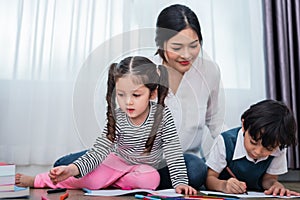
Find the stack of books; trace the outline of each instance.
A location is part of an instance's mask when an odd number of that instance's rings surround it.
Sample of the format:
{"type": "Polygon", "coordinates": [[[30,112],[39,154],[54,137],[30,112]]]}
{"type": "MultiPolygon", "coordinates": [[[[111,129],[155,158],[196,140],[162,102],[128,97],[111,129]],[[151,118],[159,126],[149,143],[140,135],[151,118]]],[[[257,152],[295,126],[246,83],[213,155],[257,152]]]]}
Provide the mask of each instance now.
{"type": "Polygon", "coordinates": [[[29,187],[26,188],[20,187],[15,186],[15,176],[16,168],[15,164],[11,164],[3,162],[0,162],[0,199],[7,198],[14,198],[25,197],[29,196],[29,187]]]}
{"type": "Polygon", "coordinates": [[[0,162],[0,192],[11,191],[15,190],[14,189],[15,181],[15,166],[14,164],[10,164],[2,162],[0,162]]]}

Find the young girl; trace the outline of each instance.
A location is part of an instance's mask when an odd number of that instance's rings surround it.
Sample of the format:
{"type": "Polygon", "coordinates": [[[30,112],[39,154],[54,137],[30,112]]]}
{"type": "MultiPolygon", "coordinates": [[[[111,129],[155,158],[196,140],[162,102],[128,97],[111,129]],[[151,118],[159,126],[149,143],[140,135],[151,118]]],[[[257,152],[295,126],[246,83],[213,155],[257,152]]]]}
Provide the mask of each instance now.
{"type": "Polygon", "coordinates": [[[226,193],[243,193],[247,190],[255,190],[262,191],[266,194],[285,196],[295,195],[299,197],[300,193],[286,189],[278,180],[278,175],[287,173],[286,147],[296,144],[296,123],[291,111],[284,104],[274,100],[265,100],[251,106],[241,117],[242,123],[242,127],[234,128],[223,133],[217,138],[207,161],[208,168],[208,174],[206,182],[207,189],[219,191],[226,193]]]}
{"type": "Polygon", "coordinates": [[[160,177],[157,171],[158,165],[162,159],[164,153],[168,166],[173,186],[177,193],[191,194],[195,194],[196,190],[188,185],[188,178],[180,144],[175,125],[169,109],[165,107],[164,100],[168,92],[168,73],[165,67],[161,65],[157,66],[145,57],[127,57],[118,64],[112,64],[109,69],[107,93],[106,97],[107,103],[107,124],[102,133],[96,140],[95,144],[87,153],[71,164],[67,166],[61,166],[51,169],[49,174],[45,173],[32,177],[21,174],[16,174],[16,184],[19,186],[27,186],[39,188],[47,187],[54,188],[59,188],[59,187],[71,189],[81,188],[96,189],[106,188],[110,186],[118,188],[139,188],[156,189],[160,181],[160,177]],[[116,105],[115,99],[117,99],[118,109],[116,105]],[[157,104],[152,100],[157,99],[157,104]]]}
{"type": "MultiPolygon", "coordinates": [[[[207,168],[203,160],[207,159],[209,152],[214,140],[222,131],[225,113],[224,94],[221,85],[221,77],[220,70],[217,64],[203,56],[205,54],[202,46],[203,40],[200,23],[195,13],[187,6],[178,4],[174,4],[165,8],[159,13],[156,23],[156,33],[155,40],[157,48],[157,55],[150,58],[154,63],[166,66],[169,73],[169,94],[166,99],[165,102],[172,113],[183,150],[190,185],[197,189],[201,187],[206,180],[207,168]]],[[[161,181],[158,189],[172,188],[172,181],[169,176],[169,170],[167,166],[162,164],[158,171],[161,177],[161,181]]],[[[64,156],[55,162],[54,166],[67,165],[71,163],[86,152],[84,151],[64,156]]]]}

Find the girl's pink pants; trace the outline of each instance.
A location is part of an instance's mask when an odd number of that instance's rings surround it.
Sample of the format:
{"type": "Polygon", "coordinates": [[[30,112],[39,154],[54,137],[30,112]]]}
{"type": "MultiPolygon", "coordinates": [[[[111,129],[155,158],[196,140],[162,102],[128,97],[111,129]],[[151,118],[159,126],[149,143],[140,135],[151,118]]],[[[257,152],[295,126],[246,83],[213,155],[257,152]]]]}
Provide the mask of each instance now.
{"type": "Polygon", "coordinates": [[[111,186],[118,188],[125,189],[129,188],[132,189],[140,188],[149,189],[156,189],[159,184],[160,180],[160,176],[156,169],[148,165],[141,164],[137,165],[130,165],[126,163],[123,159],[112,153],[98,166],[98,167],[83,177],[79,178],[71,177],[55,185],[53,184],[48,175],[48,172],[39,174],[35,177],[34,186],[36,188],[43,188],[47,187],[54,188],[80,189],[85,188],[93,190],[104,188],[111,186]]]}

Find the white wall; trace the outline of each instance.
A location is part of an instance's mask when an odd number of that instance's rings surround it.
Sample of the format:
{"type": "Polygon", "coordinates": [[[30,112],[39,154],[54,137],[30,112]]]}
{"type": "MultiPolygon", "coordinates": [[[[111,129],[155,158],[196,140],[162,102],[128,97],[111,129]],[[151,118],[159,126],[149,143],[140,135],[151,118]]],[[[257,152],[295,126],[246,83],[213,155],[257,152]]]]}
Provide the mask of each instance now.
{"type": "MultiPolygon", "coordinates": [[[[200,21],[204,40],[204,50],[220,65],[226,98],[226,114],[225,121],[228,127],[239,126],[241,113],[252,104],[265,98],[265,74],[263,46],[261,0],[191,0],[179,1],[173,0],[163,1],[157,0],[153,1],[145,0],[133,1],[129,0],[119,1],[58,1],[56,5],[51,1],[36,3],[40,1],[15,1],[0,1],[0,52],[2,56],[0,63],[0,160],[19,163],[18,171],[29,170],[34,173],[45,168],[27,168],[32,165],[49,167],[56,158],[67,153],[86,148],[87,144],[86,140],[93,141],[97,133],[78,133],[78,125],[74,119],[73,101],[74,89],[77,77],[89,56],[106,41],[131,30],[150,28],[154,30],[157,15],[163,8],[171,4],[178,3],[185,4],[195,11],[200,21]],[[22,29],[18,29],[19,24],[22,18],[22,29]],[[37,4],[41,10],[36,12],[37,4]],[[55,23],[50,21],[55,18],[55,23]],[[19,12],[23,7],[23,13],[19,12]]],[[[155,52],[154,38],[150,38],[154,48],[145,49],[145,54],[151,55],[155,52]]]]}

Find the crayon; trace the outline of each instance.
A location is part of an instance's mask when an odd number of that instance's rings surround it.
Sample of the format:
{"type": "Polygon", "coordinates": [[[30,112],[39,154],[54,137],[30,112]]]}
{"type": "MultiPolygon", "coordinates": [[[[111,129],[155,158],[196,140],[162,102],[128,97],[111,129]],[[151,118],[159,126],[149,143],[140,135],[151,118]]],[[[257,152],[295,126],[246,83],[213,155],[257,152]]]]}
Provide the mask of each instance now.
{"type": "Polygon", "coordinates": [[[161,198],[152,197],[150,196],[146,196],[138,194],[137,195],[136,193],[135,198],[139,199],[148,200],[161,200],[161,198]]]}
{"type": "Polygon", "coordinates": [[[69,193],[67,191],[66,193],[60,196],[60,200],[62,200],[66,199],[69,195],[69,193]]]}
{"type": "Polygon", "coordinates": [[[47,200],[49,199],[44,196],[41,196],[41,200],[47,200]]]}

